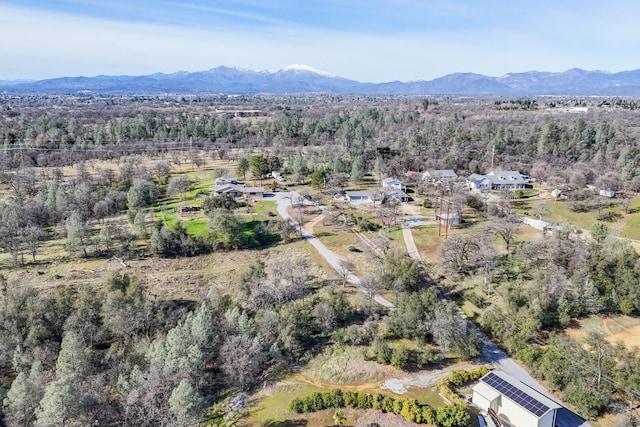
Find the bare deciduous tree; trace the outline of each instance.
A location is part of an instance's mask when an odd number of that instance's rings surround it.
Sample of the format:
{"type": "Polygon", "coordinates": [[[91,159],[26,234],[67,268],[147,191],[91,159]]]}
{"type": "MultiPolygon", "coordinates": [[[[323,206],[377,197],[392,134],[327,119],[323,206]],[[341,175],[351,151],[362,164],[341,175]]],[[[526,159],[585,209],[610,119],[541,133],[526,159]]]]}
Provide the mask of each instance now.
{"type": "Polygon", "coordinates": [[[220,350],[220,355],[221,367],[229,383],[238,387],[242,390],[246,390],[256,379],[261,366],[264,361],[264,354],[258,340],[254,340],[247,335],[233,335],[226,339],[220,350]]]}
{"type": "Polygon", "coordinates": [[[541,219],[549,215],[551,211],[550,210],[548,203],[545,201],[539,201],[531,210],[531,214],[535,217],[539,219],[541,219]]]}
{"type": "Polygon", "coordinates": [[[191,184],[189,180],[183,175],[179,175],[174,177],[169,178],[167,189],[167,195],[180,195],[180,200],[182,200],[185,192],[188,190],[191,184]]]}
{"type": "Polygon", "coordinates": [[[396,199],[391,199],[384,203],[379,207],[377,212],[380,219],[383,225],[389,230],[392,225],[397,225],[398,218],[400,215],[401,207],[401,203],[396,199]]]}
{"type": "Polygon", "coordinates": [[[336,270],[342,280],[342,286],[345,287],[348,282],[348,280],[352,273],[352,271],[355,267],[355,264],[350,260],[340,260],[337,266],[336,270]]]}
{"type": "Polygon", "coordinates": [[[501,237],[504,242],[506,247],[507,255],[511,255],[511,244],[520,231],[521,227],[521,224],[517,217],[513,215],[509,215],[502,218],[497,218],[491,223],[486,226],[484,230],[486,234],[495,234],[501,237]]]}
{"type": "Polygon", "coordinates": [[[444,241],[440,247],[439,252],[443,268],[448,272],[456,274],[463,274],[473,267],[476,254],[480,248],[480,240],[474,237],[457,234],[444,241]]]}
{"type": "Polygon", "coordinates": [[[433,319],[429,323],[429,329],[433,336],[434,340],[440,348],[443,357],[449,349],[458,343],[465,335],[467,331],[466,326],[466,320],[462,315],[460,311],[455,304],[449,301],[443,301],[434,311],[433,319]]]}
{"type": "Polygon", "coordinates": [[[370,314],[371,313],[373,304],[373,300],[376,294],[382,289],[382,285],[379,279],[376,275],[368,273],[362,278],[360,282],[360,286],[364,291],[367,298],[367,308],[370,314]]]}

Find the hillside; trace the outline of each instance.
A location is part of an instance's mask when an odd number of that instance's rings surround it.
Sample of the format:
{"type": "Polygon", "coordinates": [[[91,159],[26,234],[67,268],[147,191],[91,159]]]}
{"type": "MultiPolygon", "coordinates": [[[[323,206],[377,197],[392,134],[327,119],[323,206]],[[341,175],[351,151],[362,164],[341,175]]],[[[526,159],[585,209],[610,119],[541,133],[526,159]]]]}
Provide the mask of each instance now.
{"type": "Polygon", "coordinates": [[[588,71],[575,68],[562,72],[540,72],[508,73],[499,77],[494,77],[471,73],[454,73],[428,81],[368,83],[337,76],[302,65],[292,65],[277,71],[255,71],[223,66],[203,71],[192,72],[182,71],[169,74],[159,73],[140,76],[128,76],[64,77],[30,82],[10,81],[0,82],[0,88],[9,93],[39,93],[62,94],[85,93],[116,94],[299,94],[308,93],[402,95],[433,95],[438,94],[461,95],[578,95],[605,96],[640,96],[640,70],[611,73],[600,71],[588,71]]]}

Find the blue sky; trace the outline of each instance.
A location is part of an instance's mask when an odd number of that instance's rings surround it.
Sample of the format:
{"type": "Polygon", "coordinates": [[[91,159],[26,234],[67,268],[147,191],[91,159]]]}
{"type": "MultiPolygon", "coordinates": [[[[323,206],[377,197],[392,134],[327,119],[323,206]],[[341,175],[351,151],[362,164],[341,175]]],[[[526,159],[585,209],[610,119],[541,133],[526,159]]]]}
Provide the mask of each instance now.
{"type": "Polygon", "coordinates": [[[561,72],[573,67],[614,72],[639,68],[640,31],[636,30],[640,2],[616,0],[503,0],[205,0],[3,0],[0,4],[0,79],[38,79],[64,76],[129,75],[149,74],[154,72],[199,71],[222,65],[253,69],[279,69],[291,64],[303,64],[348,78],[369,82],[428,80],[453,72],[474,72],[493,76],[532,70],[561,72]]]}

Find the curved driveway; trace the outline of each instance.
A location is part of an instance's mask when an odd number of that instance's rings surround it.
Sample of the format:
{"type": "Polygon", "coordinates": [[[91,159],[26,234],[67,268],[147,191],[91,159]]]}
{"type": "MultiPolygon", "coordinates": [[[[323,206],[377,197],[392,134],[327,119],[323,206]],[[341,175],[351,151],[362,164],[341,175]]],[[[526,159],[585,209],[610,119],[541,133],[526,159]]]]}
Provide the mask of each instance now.
{"type": "MultiPolygon", "coordinates": [[[[297,193],[292,191],[287,193],[275,193],[275,199],[277,203],[277,211],[282,218],[288,221],[299,230],[303,238],[307,240],[326,260],[337,272],[340,268],[340,259],[317,238],[302,227],[298,222],[294,220],[288,212],[288,208],[292,203],[292,199],[297,197],[304,201],[305,204],[313,205],[313,203],[304,199],[297,193]]],[[[368,296],[368,292],[361,284],[361,279],[352,273],[349,276],[348,281],[354,285],[359,291],[368,296]]],[[[383,296],[379,294],[374,294],[373,299],[375,302],[389,309],[394,308],[394,304],[383,296]]],[[[326,210],[325,206],[320,209],[326,210]]]]}
{"type": "MultiPolygon", "coordinates": [[[[466,317],[469,327],[483,340],[483,356],[485,360],[527,385],[556,401],[558,400],[523,368],[498,347],[460,311],[461,316],[466,317]]],[[[303,238],[311,244],[327,261],[335,270],[339,272],[340,259],[317,238],[302,227],[298,222],[294,220],[288,212],[288,207],[292,205],[292,198],[297,198],[305,204],[316,205],[304,198],[296,192],[292,191],[285,193],[275,193],[274,197],[277,203],[277,211],[282,218],[288,221],[299,230],[303,238]]],[[[592,427],[586,421],[564,407],[558,411],[556,422],[557,427],[592,427]]],[[[409,227],[403,227],[402,231],[408,254],[422,265],[427,267],[419,253],[411,231],[409,227]]],[[[361,284],[361,279],[351,272],[348,279],[359,291],[368,296],[368,292],[361,284]]],[[[394,304],[379,294],[374,294],[373,301],[387,308],[394,308],[394,304]]],[[[326,207],[320,206],[321,210],[326,211],[326,207]]]]}
{"type": "MultiPolygon", "coordinates": [[[[553,400],[557,402],[556,398],[547,390],[521,366],[493,343],[486,334],[469,321],[465,314],[460,310],[461,316],[465,317],[469,326],[483,341],[483,356],[486,361],[492,364],[508,374],[553,400]]],[[[576,414],[566,409],[559,401],[558,403],[564,407],[558,411],[556,422],[557,426],[562,427],[591,427],[590,424],[576,414]]],[[[409,256],[416,260],[422,265],[426,265],[422,259],[418,251],[410,228],[403,226],[402,231],[405,243],[409,256]]]]}

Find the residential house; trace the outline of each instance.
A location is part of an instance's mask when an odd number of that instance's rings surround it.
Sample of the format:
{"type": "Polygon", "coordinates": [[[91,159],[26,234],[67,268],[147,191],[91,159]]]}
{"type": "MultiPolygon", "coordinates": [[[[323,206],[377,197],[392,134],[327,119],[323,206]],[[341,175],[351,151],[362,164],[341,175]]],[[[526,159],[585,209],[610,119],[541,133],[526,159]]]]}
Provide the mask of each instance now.
{"type": "Polygon", "coordinates": [[[211,188],[211,193],[215,196],[219,196],[225,194],[231,195],[232,197],[237,198],[243,197],[246,198],[262,198],[264,194],[264,187],[246,187],[240,184],[224,184],[222,185],[216,185],[211,188]]]}
{"type": "Polygon", "coordinates": [[[382,180],[382,188],[385,189],[394,189],[402,191],[406,191],[406,185],[403,184],[400,180],[393,178],[386,178],[382,180]]]}
{"type": "Polygon", "coordinates": [[[477,191],[485,190],[490,190],[490,182],[485,178],[487,176],[474,173],[466,178],[466,183],[469,190],[479,190],[477,191]]]}
{"type": "Polygon", "coordinates": [[[457,174],[453,170],[449,169],[445,169],[443,170],[429,170],[425,171],[422,175],[422,179],[428,181],[436,182],[451,181],[455,180],[457,178],[457,174]]]}
{"type": "Polygon", "coordinates": [[[239,198],[243,196],[244,185],[232,184],[228,184],[222,184],[211,187],[211,194],[215,196],[226,195],[230,195],[235,198],[239,198]]]}
{"type": "Polygon", "coordinates": [[[392,188],[383,188],[384,198],[387,200],[395,200],[399,202],[405,203],[409,202],[410,198],[408,194],[400,189],[392,188]]]}
{"type": "Polygon", "coordinates": [[[262,198],[264,195],[264,187],[244,187],[242,190],[243,196],[246,198],[262,198]]]}
{"type": "Polygon", "coordinates": [[[470,190],[491,190],[514,189],[522,189],[527,188],[527,177],[522,175],[517,171],[494,171],[485,175],[473,174],[468,177],[466,181],[467,185],[470,190]]]}
{"type": "Polygon", "coordinates": [[[404,191],[393,188],[388,188],[386,189],[380,189],[357,191],[346,191],[345,196],[346,200],[352,203],[365,203],[382,202],[386,199],[388,200],[393,199],[402,202],[407,202],[411,199],[404,191]]]}
{"type": "Polygon", "coordinates": [[[561,405],[529,386],[501,371],[492,371],[482,377],[472,389],[472,402],[484,412],[501,423],[503,422],[514,427],[555,427],[558,410],[563,409],[561,405]]]}
{"type": "Polygon", "coordinates": [[[373,200],[371,191],[346,191],[345,194],[346,200],[352,203],[372,202],[373,200]]]}

